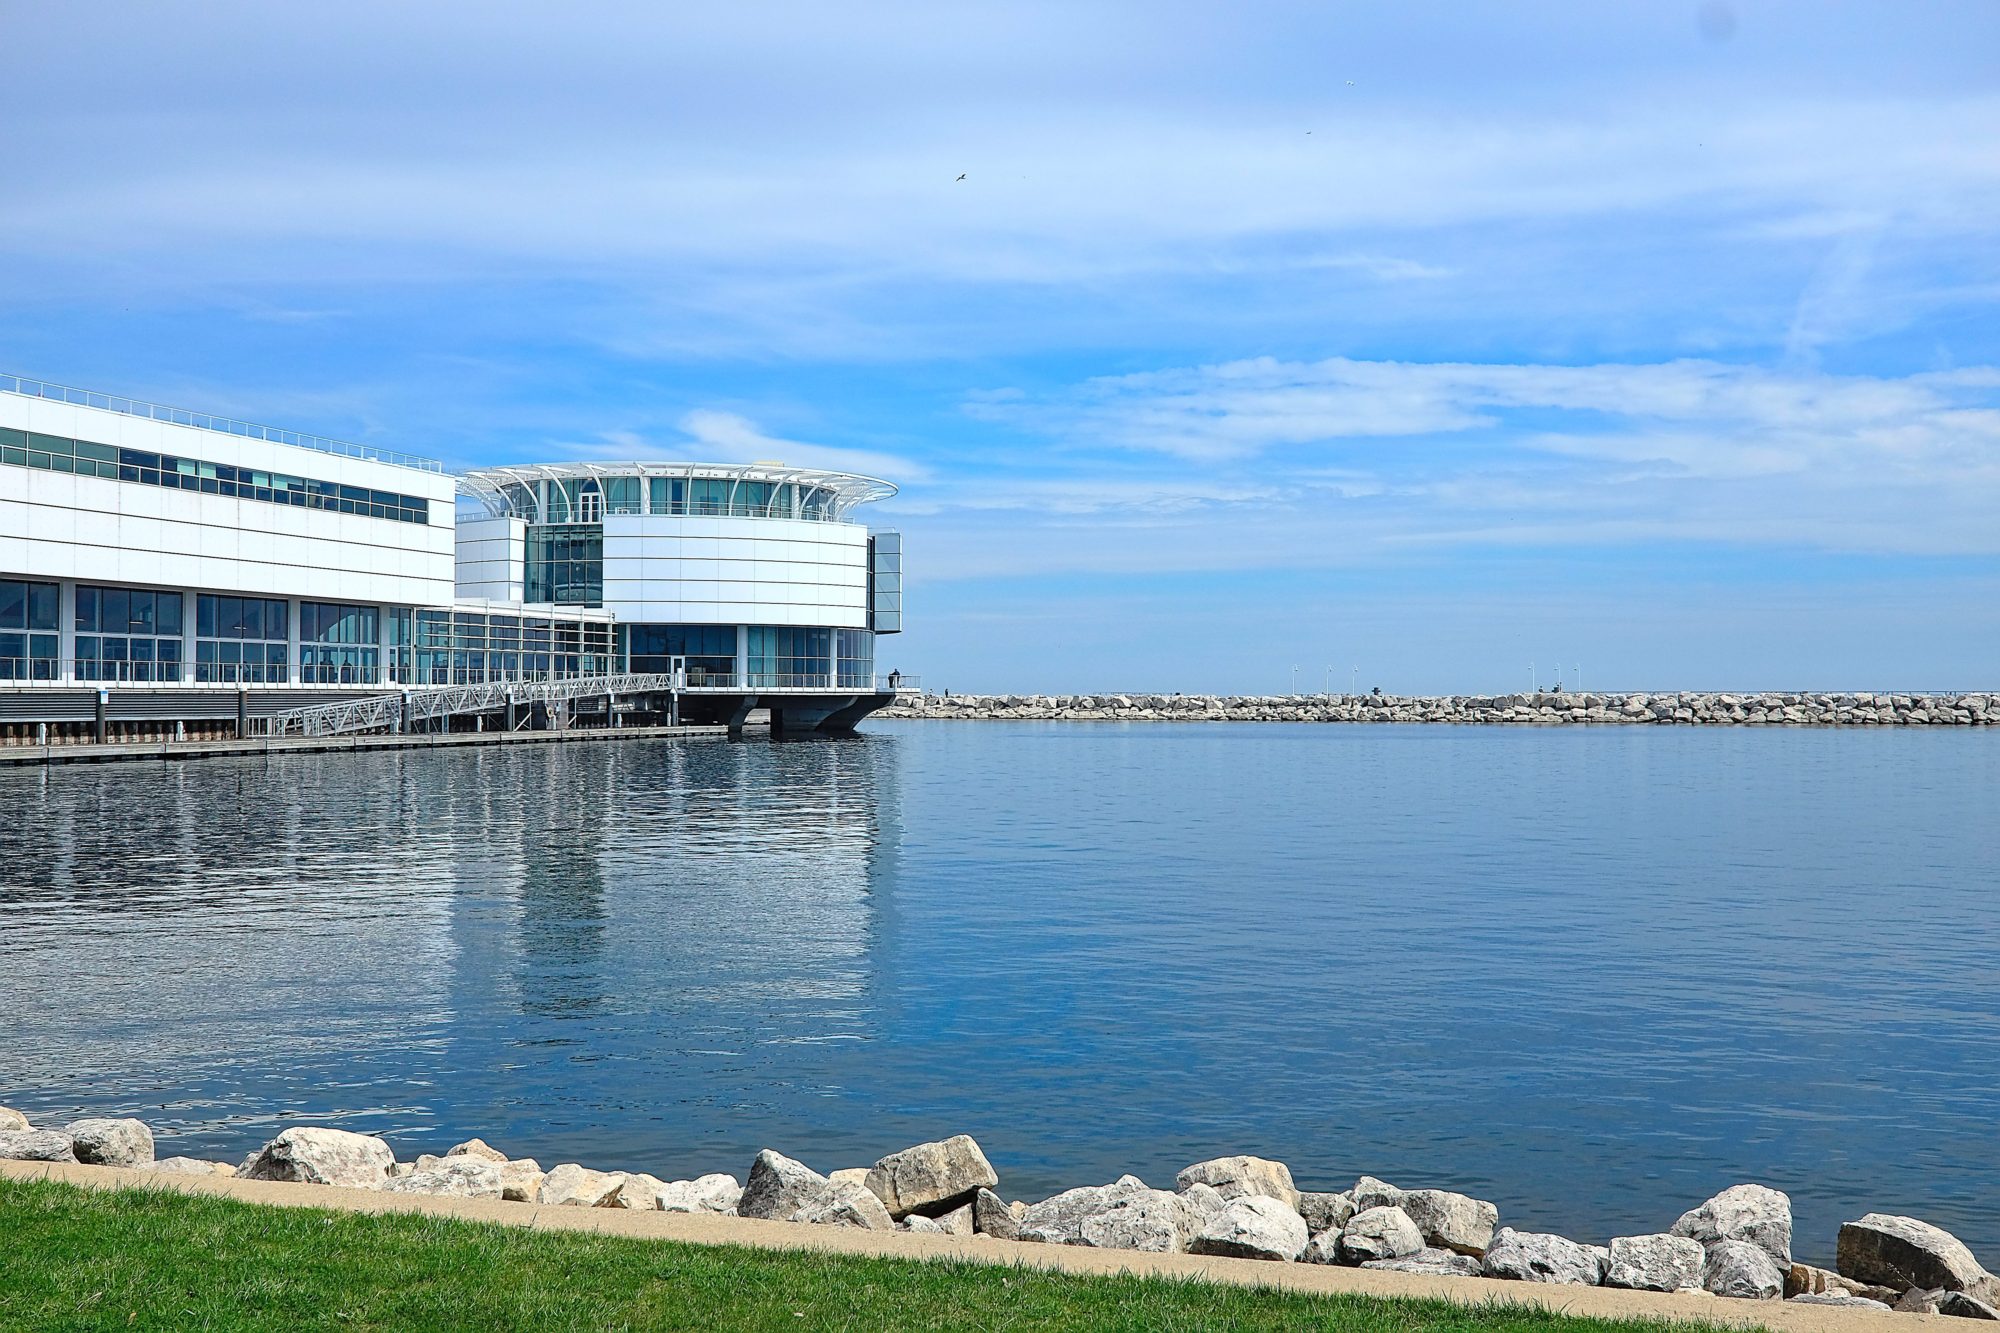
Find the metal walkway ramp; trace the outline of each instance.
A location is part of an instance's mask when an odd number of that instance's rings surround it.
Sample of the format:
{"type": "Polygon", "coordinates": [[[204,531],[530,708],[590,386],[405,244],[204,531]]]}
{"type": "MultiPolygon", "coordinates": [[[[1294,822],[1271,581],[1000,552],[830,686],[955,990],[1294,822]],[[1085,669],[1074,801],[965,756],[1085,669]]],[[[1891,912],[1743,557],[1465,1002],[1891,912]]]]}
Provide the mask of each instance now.
{"type": "Polygon", "coordinates": [[[456,715],[492,713],[512,705],[544,704],[556,730],[567,727],[570,702],[578,699],[674,692],[677,682],[675,675],[660,673],[507,681],[436,687],[412,687],[397,692],[292,710],[263,719],[266,735],[315,737],[407,728],[456,715]]]}

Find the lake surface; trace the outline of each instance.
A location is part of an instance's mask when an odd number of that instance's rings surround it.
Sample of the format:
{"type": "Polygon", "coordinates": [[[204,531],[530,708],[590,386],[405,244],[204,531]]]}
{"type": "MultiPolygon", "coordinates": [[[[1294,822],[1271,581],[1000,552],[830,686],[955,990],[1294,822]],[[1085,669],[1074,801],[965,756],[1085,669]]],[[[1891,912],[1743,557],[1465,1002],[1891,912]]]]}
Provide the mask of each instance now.
{"type": "Polygon", "coordinates": [[[1801,1257],[1830,1262],[1838,1223],[1870,1210],[1912,1213],[1948,1227],[2000,1267],[2000,736],[1985,730],[1576,729],[878,722],[851,742],[664,741],[0,771],[0,1100],[52,1123],[83,1113],[140,1115],[161,1133],[160,1152],[238,1159],[289,1122],[384,1132],[404,1159],[478,1134],[514,1153],[678,1176],[745,1169],[763,1145],[828,1171],[954,1131],[978,1137],[1015,1198],[1134,1173],[1163,1186],[1189,1161],[1239,1150],[1285,1159],[1306,1187],[1342,1188],[1361,1172],[1493,1198],[1505,1223],[1593,1240],[1663,1228],[1718,1187],[1756,1179],[1793,1195],[1801,1257]]]}

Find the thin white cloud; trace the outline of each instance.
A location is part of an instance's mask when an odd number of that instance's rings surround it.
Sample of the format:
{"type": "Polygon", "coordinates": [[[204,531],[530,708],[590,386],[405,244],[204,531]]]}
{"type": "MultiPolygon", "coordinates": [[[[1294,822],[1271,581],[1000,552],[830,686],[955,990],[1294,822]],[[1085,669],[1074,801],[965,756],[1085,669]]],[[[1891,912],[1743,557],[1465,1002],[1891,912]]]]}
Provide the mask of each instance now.
{"type": "Polygon", "coordinates": [[[716,409],[694,409],[679,418],[679,435],[657,436],[636,430],[607,430],[596,440],[557,446],[557,451],[569,458],[608,461],[671,459],[704,462],[763,462],[860,474],[898,482],[921,481],[930,471],[912,460],[884,452],[814,444],[770,435],[745,416],[716,409]]]}

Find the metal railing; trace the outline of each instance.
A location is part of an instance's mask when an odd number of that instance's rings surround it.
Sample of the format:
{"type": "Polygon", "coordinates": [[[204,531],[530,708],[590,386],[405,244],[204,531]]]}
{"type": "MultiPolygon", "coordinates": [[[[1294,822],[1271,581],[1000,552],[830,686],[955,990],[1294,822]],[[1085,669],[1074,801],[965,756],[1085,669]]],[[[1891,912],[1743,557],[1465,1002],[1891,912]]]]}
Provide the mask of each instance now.
{"type": "Polygon", "coordinates": [[[458,714],[495,712],[511,704],[549,704],[552,712],[570,700],[608,695],[673,692],[675,679],[667,674],[627,674],[533,682],[512,681],[405,691],[297,709],[250,721],[253,733],[269,736],[330,736],[426,723],[458,714]]]}
{"type": "Polygon", "coordinates": [[[686,670],[684,689],[689,692],[715,691],[734,692],[765,691],[870,691],[876,688],[872,675],[862,674],[850,677],[827,672],[807,673],[785,672],[750,672],[744,673],[705,671],[691,667],[686,670]]]}
{"type": "Polygon", "coordinates": [[[306,448],[319,452],[389,464],[432,473],[444,473],[443,465],[435,460],[371,446],[272,427],[22,377],[0,374],[0,391],[51,400],[248,438],[306,448]]]}
{"type": "Polygon", "coordinates": [[[227,689],[256,688],[261,690],[423,688],[463,685],[543,683],[553,681],[602,679],[618,673],[608,668],[513,671],[432,667],[430,680],[401,679],[398,666],[368,669],[311,665],[302,667],[204,662],[148,662],[103,658],[0,657],[0,688],[82,688],[113,685],[227,689]]]}
{"type": "Polygon", "coordinates": [[[892,672],[875,678],[875,688],[879,691],[899,691],[922,692],[921,677],[915,674],[892,672]]]}

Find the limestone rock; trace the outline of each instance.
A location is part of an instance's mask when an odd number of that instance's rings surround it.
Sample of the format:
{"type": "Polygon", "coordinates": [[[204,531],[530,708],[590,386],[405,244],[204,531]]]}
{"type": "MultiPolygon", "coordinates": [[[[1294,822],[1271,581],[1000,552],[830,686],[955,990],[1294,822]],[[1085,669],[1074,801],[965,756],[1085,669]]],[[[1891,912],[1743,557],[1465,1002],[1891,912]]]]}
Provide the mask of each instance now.
{"type": "Polygon", "coordinates": [[[743,1193],[738,1204],[738,1215],[751,1218],[782,1219],[788,1217],[829,1183],[827,1179],[798,1162],[766,1148],[759,1153],[751,1166],[743,1193]]]}
{"type": "Polygon", "coordinates": [[[407,1174],[412,1170],[425,1171],[434,1170],[447,1160],[444,1156],[433,1154],[419,1154],[412,1163],[405,1164],[399,1163],[391,1169],[391,1175],[407,1174]]]}
{"type": "Polygon", "coordinates": [[[1706,1247],[1723,1240],[1746,1241],[1766,1250],[1782,1269],[1792,1265],[1791,1247],[1793,1223],[1789,1196],[1779,1191],[1751,1183],[1732,1186],[1684,1214],[1670,1230],[1672,1234],[1694,1239],[1706,1247]]]}
{"type": "Polygon", "coordinates": [[[1019,1237],[1020,1224],[1012,1209],[991,1189],[981,1189],[976,1193],[972,1204],[974,1228],[977,1233],[992,1236],[998,1239],[1013,1240],[1019,1237]]]}
{"type": "Polygon", "coordinates": [[[1245,1194],[1234,1199],[1203,1225],[1188,1247],[1194,1253],[1285,1262],[1294,1262],[1305,1252],[1309,1237],[1303,1217],[1286,1201],[1263,1194],[1245,1194]]]}
{"type": "Polygon", "coordinates": [[[316,1127],[293,1127],[282,1132],[259,1151],[238,1174],[244,1178],[320,1184],[356,1188],[379,1188],[387,1179],[395,1158],[388,1145],[378,1138],[342,1130],[316,1127]]]}
{"type": "Polygon", "coordinates": [[[1837,1243],[1837,1270],[1844,1276],[1901,1290],[1913,1287],[1965,1290],[1979,1288],[1987,1275],[1968,1249],[1949,1232],[1911,1217],[1872,1213],[1841,1227],[1837,1243]]]}
{"type": "Polygon", "coordinates": [[[1775,1299],[1782,1296],[1787,1273],[1763,1246],[1750,1241],[1723,1239],[1708,1245],[1702,1273],[1702,1286],[1711,1293],[1721,1296],[1742,1299],[1775,1299]]]}
{"type": "Polygon", "coordinates": [[[545,1205],[581,1207],[615,1207],[614,1201],[625,1181],[623,1173],[610,1173],[593,1170],[574,1163],[565,1163],[557,1166],[547,1173],[540,1187],[537,1201],[545,1205]]]}
{"type": "Polygon", "coordinates": [[[1339,1238],[1339,1253],[1341,1261],[1351,1265],[1412,1255],[1425,1248],[1424,1237],[1414,1221],[1399,1206],[1379,1205],[1357,1213],[1342,1227],[1339,1238]]]}
{"type": "Polygon", "coordinates": [[[109,1166],[134,1167],[150,1164],[155,1158],[154,1138],[149,1128],[137,1119],[90,1118],[72,1122],[64,1131],[71,1138],[76,1158],[79,1162],[109,1166]]]}
{"type": "Polygon", "coordinates": [[[1154,1252],[1179,1252],[1185,1250],[1192,1233],[1189,1208],[1178,1194],[1149,1188],[1141,1179],[1128,1175],[1109,1185],[1074,1188],[1030,1206],[1020,1217],[1019,1239],[1030,1242],[1147,1250],[1154,1252]]]}
{"type": "Polygon", "coordinates": [[[1184,1200],[1177,1193],[1141,1186],[1123,1191],[1108,1201],[1102,1210],[1081,1219],[1074,1244],[1093,1248],[1165,1253],[1186,1252],[1196,1232],[1196,1218],[1184,1200]]]}
{"type": "Polygon", "coordinates": [[[940,1220],[920,1214],[912,1214],[892,1224],[898,1229],[914,1233],[943,1235],[950,1234],[946,1226],[940,1220]]]}
{"type": "Polygon", "coordinates": [[[933,1216],[969,1202],[978,1189],[997,1186],[998,1176],[975,1141],[968,1135],[957,1135],[945,1140],[920,1144],[886,1156],[876,1163],[867,1176],[867,1184],[897,1218],[919,1211],[933,1216]]]}
{"type": "Polygon", "coordinates": [[[895,1223],[883,1201],[863,1183],[850,1180],[830,1181],[789,1215],[788,1220],[801,1223],[886,1231],[894,1229],[895,1223]]]}
{"type": "Polygon", "coordinates": [[[1357,1213],[1376,1207],[1400,1207],[1405,1191],[1371,1176],[1364,1176],[1358,1179],[1354,1187],[1348,1192],[1357,1213]]]}
{"type": "Polygon", "coordinates": [[[1497,1208],[1494,1204],[1448,1191],[1425,1189],[1406,1192],[1399,1207],[1416,1225],[1426,1243],[1476,1257],[1482,1255],[1490,1243],[1497,1224],[1497,1208]]]}
{"type": "Polygon", "coordinates": [[[1177,1190],[1184,1193],[1191,1185],[1202,1184],[1214,1188],[1226,1201],[1249,1196],[1262,1196],[1279,1200],[1296,1212],[1299,1207],[1299,1194],[1288,1167],[1280,1162],[1249,1155],[1238,1155],[1213,1159],[1191,1165],[1180,1172],[1176,1181],[1177,1190]]]}
{"type": "Polygon", "coordinates": [[[1194,1229],[1198,1230],[1201,1224],[1225,1207],[1231,1201],[1213,1186],[1198,1182],[1179,1189],[1178,1194],[1194,1224],[1194,1229]]]}
{"type": "Polygon", "coordinates": [[[1314,1236],[1328,1230],[1341,1228],[1356,1212],[1352,1195],[1346,1192],[1335,1193],[1323,1192],[1301,1192],[1298,1209],[1314,1236]]]}
{"type": "Polygon", "coordinates": [[[12,1108],[0,1106],[0,1132],[28,1132],[32,1127],[28,1119],[23,1113],[12,1108]]]}
{"type": "Polygon", "coordinates": [[[384,1192],[430,1195],[455,1198],[498,1199],[502,1197],[502,1171],[499,1165],[478,1157],[446,1158],[438,1167],[390,1179],[382,1185],[384,1192]]]}
{"type": "Polygon", "coordinates": [[[78,1161],[68,1135],[55,1131],[15,1130],[0,1132],[0,1159],[59,1162],[73,1162],[78,1161]]]}
{"type": "Polygon", "coordinates": [[[659,1209],[659,1197],[667,1183],[647,1173],[624,1173],[625,1179],[607,1206],[634,1211],[655,1211],[659,1209]]]}
{"type": "Polygon", "coordinates": [[[1482,1262],[1480,1258],[1441,1248],[1424,1248],[1406,1256],[1366,1261],[1360,1268],[1435,1276],[1453,1276],[1476,1277],[1482,1274],[1482,1262]]]}
{"type": "Polygon", "coordinates": [[[1643,1236],[1614,1238],[1609,1245],[1610,1262],[1604,1278],[1604,1285],[1618,1288],[1667,1292],[1700,1287],[1705,1260],[1704,1247],[1695,1239],[1671,1234],[1656,1234],[1643,1236]]]}
{"type": "Polygon", "coordinates": [[[505,1154],[487,1144],[483,1139],[476,1137],[449,1148],[445,1156],[450,1157],[471,1156],[498,1164],[509,1160],[505,1154]]]}
{"type": "Polygon", "coordinates": [[[1893,1304],[1893,1308],[1899,1312],[1927,1314],[1936,1313],[1945,1291],[1941,1288],[1929,1289],[1913,1287],[1903,1293],[1893,1304]]]}
{"type": "Polygon", "coordinates": [[[1836,1289],[1817,1293],[1804,1293],[1788,1298],[1789,1303],[1884,1310],[1891,1310],[1891,1306],[1884,1302],[1852,1295],[1842,1290],[1836,1289]]]}
{"type": "Polygon", "coordinates": [[[535,1158],[505,1160],[499,1164],[501,1179],[501,1198],[512,1201],[533,1202],[539,1199],[541,1187],[546,1175],[535,1158]]]}
{"type": "Polygon", "coordinates": [[[936,1218],[951,1235],[968,1236],[977,1234],[974,1210],[974,1204],[970,1202],[956,1209],[940,1215],[936,1218]]]}
{"type": "Polygon", "coordinates": [[[870,1168],[864,1167],[838,1169],[828,1174],[828,1180],[838,1183],[850,1181],[859,1184],[865,1184],[870,1168]]]}
{"type": "Polygon", "coordinates": [[[236,1174],[236,1168],[224,1163],[183,1156],[177,1156],[164,1159],[158,1159],[149,1164],[147,1169],[161,1173],[227,1177],[236,1174]]]}
{"type": "Polygon", "coordinates": [[[1609,1260],[1606,1252],[1552,1234],[1519,1232],[1509,1228],[1500,1228],[1482,1260],[1483,1276],[1531,1282],[1593,1286],[1601,1284],[1609,1260]]]}
{"type": "Polygon", "coordinates": [[[1941,1315],[1988,1320],[2000,1320],[2000,1309],[1963,1291],[1946,1290],[1938,1297],[1936,1311],[1941,1315]]]}
{"type": "MultiPolygon", "coordinates": [[[[663,1186],[659,1193],[658,1204],[663,1211],[679,1213],[709,1213],[733,1216],[745,1191],[732,1175],[712,1173],[690,1181],[676,1181],[663,1186]]],[[[833,1184],[864,1184],[851,1178],[845,1180],[829,1178],[833,1184]]]]}

